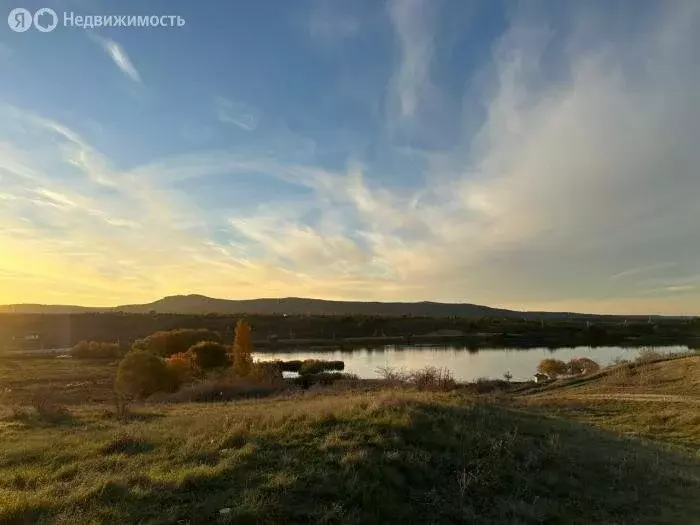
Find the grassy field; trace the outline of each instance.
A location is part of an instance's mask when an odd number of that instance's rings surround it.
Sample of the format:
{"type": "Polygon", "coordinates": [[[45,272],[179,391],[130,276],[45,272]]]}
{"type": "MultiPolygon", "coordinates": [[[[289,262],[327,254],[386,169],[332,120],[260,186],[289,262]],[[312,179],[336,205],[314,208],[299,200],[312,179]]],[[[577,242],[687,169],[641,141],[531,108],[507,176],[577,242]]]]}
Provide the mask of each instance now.
{"type": "MultiPolygon", "coordinates": [[[[118,421],[110,404],[99,402],[59,406],[43,411],[22,402],[36,386],[30,377],[2,368],[1,382],[15,381],[13,403],[6,403],[0,424],[0,523],[382,523],[503,523],[700,524],[700,458],[694,393],[686,391],[696,383],[698,357],[650,364],[644,372],[633,367],[626,372],[607,371],[583,382],[566,381],[517,394],[477,395],[462,389],[446,393],[377,386],[369,389],[293,393],[282,397],[226,403],[153,405],[136,406],[127,421],[118,421]],[[683,399],[647,402],[628,396],[676,396],[683,399]]],[[[78,362],[74,365],[55,359],[56,374],[38,362],[27,365],[61,393],[60,385],[73,383],[84,365],[82,381],[96,380],[89,392],[109,392],[103,384],[114,365],[78,362]]]]}
{"type": "Polygon", "coordinates": [[[599,426],[622,434],[669,442],[700,451],[700,356],[689,356],[644,363],[622,365],[604,370],[598,374],[582,380],[563,381],[518,399],[519,403],[526,407],[599,426]]]}
{"type": "Polygon", "coordinates": [[[38,395],[57,396],[61,403],[68,405],[105,402],[110,400],[113,394],[114,379],[118,362],[110,360],[91,360],[65,359],[48,356],[35,357],[3,355],[0,359],[0,401],[3,405],[30,404],[33,398],[38,395]]]}

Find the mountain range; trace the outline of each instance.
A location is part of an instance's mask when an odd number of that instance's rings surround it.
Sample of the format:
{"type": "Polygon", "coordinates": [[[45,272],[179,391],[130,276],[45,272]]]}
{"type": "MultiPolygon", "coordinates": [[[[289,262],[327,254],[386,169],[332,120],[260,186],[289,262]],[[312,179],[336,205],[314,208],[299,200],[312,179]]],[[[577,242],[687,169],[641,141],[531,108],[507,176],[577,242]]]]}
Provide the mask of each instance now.
{"type": "Polygon", "coordinates": [[[89,307],[66,305],[20,304],[0,305],[0,313],[40,314],[112,313],[119,312],[139,314],[154,313],[203,314],[276,314],[299,315],[346,315],[413,316],[446,317],[450,316],[471,317],[491,316],[495,317],[544,318],[646,318],[650,316],[629,316],[586,314],[563,312],[533,312],[502,309],[467,303],[413,302],[374,302],[338,301],[304,298],[267,298],[244,300],[217,299],[201,295],[176,295],[166,297],[150,303],[125,305],[110,307],[89,307]]]}

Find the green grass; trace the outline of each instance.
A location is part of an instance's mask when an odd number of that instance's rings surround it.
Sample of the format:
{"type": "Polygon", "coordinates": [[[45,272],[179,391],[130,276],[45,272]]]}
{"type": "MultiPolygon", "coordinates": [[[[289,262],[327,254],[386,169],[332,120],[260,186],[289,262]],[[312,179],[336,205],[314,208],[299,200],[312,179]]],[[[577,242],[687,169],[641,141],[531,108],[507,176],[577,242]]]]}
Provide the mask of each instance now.
{"type": "Polygon", "coordinates": [[[622,434],[670,443],[700,451],[700,405],[687,405],[675,402],[655,402],[651,405],[642,401],[591,399],[576,400],[562,399],[539,403],[540,410],[548,414],[554,414],[565,418],[595,425],[622,434]]]}
{"type": "Polygon", "coordinates": [[[463,395],[401,391],[305,395],[234,403],[141,408],[139,418],[122,425],[99,408],[74,408],[70,419],[42,422],[42,418],[8,418],[0,424],[0,521],[10,523],[338,523],[582,523],[696,523],[700,512],[700,464],[697,457],[672,447],[623,438],[579,424],[484,403],[463,395]],[[226,516],[218,513],[223,507],[232,509],[226,516]]]}

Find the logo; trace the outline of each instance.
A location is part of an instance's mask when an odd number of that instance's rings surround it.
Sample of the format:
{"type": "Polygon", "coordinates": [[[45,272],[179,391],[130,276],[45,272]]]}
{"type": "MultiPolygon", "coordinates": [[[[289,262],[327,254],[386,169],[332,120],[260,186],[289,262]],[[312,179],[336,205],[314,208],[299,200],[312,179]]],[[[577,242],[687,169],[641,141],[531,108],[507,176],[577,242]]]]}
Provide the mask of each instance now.
{"type": "Polygon", "coordinates": [[[55,11],[49,8],[42,8],[38,10],[32,16],[31,12],[23,8],[15,8],[8,14],[8,24],[13,31],[18,32],[24,32],[30,29],[33,25],[38,31],[46,33],[54,30],[58,24],[58,17],[55,11]]]}
{"type": "Polygon", "coordinates": [[[34,24],[37,30],[41,32],[49,32],[54,30],[58,23],[58,18],[56,12],[49,8],[41,8],[35,12],[33,19],[34,24]]]}
{"type": "Polygon", "coordinates": [[[21,8],[15,8],[8,14],[8,24],[13,31],[18,32],[24,32],[31,28],[32,22],[32,14],[27,9],[21,8]]]}

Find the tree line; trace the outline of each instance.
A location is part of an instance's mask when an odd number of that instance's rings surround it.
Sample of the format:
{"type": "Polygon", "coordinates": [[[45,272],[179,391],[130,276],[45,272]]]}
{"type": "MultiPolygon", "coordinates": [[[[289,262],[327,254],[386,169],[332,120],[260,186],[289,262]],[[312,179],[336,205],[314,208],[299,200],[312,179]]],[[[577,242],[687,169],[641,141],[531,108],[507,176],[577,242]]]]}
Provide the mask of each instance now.
{"type": "MultiPolygon", "coordinates": [[[[700,319],[667,319],[592,322],[574,319],[548,319],[544,320],[486,317],[478,318],[343,316],[309,316],[251,315],[245,317],[255,330],[257,341],[273,341],[277,339],[293,339],[316,338],[334,340],[357,337],[400,337],[429,334],[439,330],[456,330],[470,336],[490,334],[525,344],[529,341],[545,344],[549,342],[560,345],[568,341],[584,343],[606,343],[613,344],[641,339],[673,341],[677,344],[689,344],[700,337],[700,319]]],[[[128,345],[155,332],[182,329],[200,329],[219,333],[221,341],[231,345],[233,340],[235,323],[242,316],[218,315],[91,313],[64,315],[14,314],[0,314],[0,346],[20,345],[27,334],[39,334],[44,347],[72,346],[82,340],[89,341],[119,342],[128,345]]]]}

